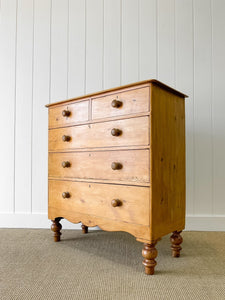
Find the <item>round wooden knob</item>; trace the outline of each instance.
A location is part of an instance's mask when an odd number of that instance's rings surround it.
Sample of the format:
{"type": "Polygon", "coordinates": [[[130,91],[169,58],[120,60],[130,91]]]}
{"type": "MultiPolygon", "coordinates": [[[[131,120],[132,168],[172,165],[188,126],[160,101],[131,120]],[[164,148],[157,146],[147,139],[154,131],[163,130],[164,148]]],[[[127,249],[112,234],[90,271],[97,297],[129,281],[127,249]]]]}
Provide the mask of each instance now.
{"type": "Polygon", "coordinates": [[[117,207],[122,205],[122,202],[118,199],[114,199],[111,201],[111,204],[113,207],[117,207]]]}
{"type": "Polygon", "coordinates": [[[70,193],[68,192],[64,192],[63,191],[62,196],[65,200],[65,198],[70,198],[70,193]]]}
{"type": "Polygon", "coordinates": [[[111,130],[111,135],[114,136],[118,136],[122,134],[122,130],[114,128],[111,130]]]}
{"type": "Polygon", "coordinates": [[[121,163],[117,162],[112,162],[111,167],[113,170],[119,170],[123,168],[121,167],[123,167],[121,163]]]}
{"type": "Polygon", "coordinates": [[[63,110],[62,113],[63,117],[67,117],[70,116],[71,112],[68,110],[63,110]]]}
{"type": "Polygon", "coordinates": [[[63,135],[62,138],[63,141],[66,142],[70,141],[71,137],[66,135],[63,135]]]}
{"type": "Polygon", "coordinates": [[[117,108],[121,107],[123,103],[121,101],[114,99],[111,104],[111,105],[113,108],[117,108]]]}
{"type": "Polygon", "coordinates": [[[71,167],[69,166],[71,165],[69,161],[63,161],[62,163],[62,167],[65,168],[71,167]]]}

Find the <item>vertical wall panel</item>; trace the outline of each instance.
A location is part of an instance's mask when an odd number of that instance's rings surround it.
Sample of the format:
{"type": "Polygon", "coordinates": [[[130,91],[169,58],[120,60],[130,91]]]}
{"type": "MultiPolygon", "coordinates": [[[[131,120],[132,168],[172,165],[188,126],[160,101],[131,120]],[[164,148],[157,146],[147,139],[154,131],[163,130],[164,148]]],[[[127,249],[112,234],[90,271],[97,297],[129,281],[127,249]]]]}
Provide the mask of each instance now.
{"type": "Polygon", "coordinates": [[[105,89],[121,85],[120,84],[120,64],[121,56],[120,58],[121,52],[120,54],[121,46],[121,13],[120,8],[121,0],[108,0],[104,2],[104,67],[104,73],[103,71],[104,76],[103,80],[104,86],[103,88],[105,89]]]}
{"type": "Polygon", "coordinates": [[[32,122],[32,88],[33,66],[33,1],[27,0],[19,0],[18,3],[17,37],[17,55],[16,78],[16,118],[15,161],[15,208],[16,212],[31,212],[31,144],[32,122]]]}
{"type": "Polygon", "coordinates": [[[158,13],[157,17],[158,22],[157,26],[158,30],[158,79],[163,82],[171,86],[175,86],[175,25],[174,21],[175,19],[174,0],[158,0],[158,13]]]}
{"type": "Polygon", "coordinates": [[[47,168],[47,151],[42,151],[48,147],[47,140],[48,134],[47,130],[48,126],[48,112],[45,106],[49,101],[49,90],[50,68],[50,27],[51,5],[51,0],[35,0],[34,5],[34,48],[33,55],[34,53],[33,62],[33,110],[32,114],[33,118],[32,149],[32,212],[38,213],[39,212],[45,212],[47,208],[47,177],[48,173],[47,168]]]}
{"type": "Polygon", "coordinates": [[[140,26],[139,31],[139,65],[140,63],[139,72],[139,80],[151,79],[157,77],[157,26],[156,28],[157,22],[157,18],[156,11],[157,5],[156,0],[140,0],[139,17],[139,22],[140,26]]]}
{"type": "Polygon", "coordinates": [[[88,93],[101,90],[103,87],[103,0],[86,0],[86,93],[88,93]]]}
{"type": "Polygon", "coordinates": [[[52,0],[52,6],[51,29],[51,88],[50,92],[51,102],[53,102],[67,98],[68,82],[68,0],[63,1],[61,0],[52,0]]]}
{"type": "Polygon", "coordinates": [[[16,40],[16,24],[17,4],[16,0],[13,1],[3,0],[1,2],[0,27],[0,89],[1,95],[0,99],[2,111],[0,121],[0,134],[4,147],[1,147],[1,156],[2,160],[1,162],[0,183],[0,194],[4,195],[7,189],[7,197],[3,197],[0,201],[0,211],[5,212],[12,212],[14,209],[14,127],[15,95],[15,80],[16,40]]]}
{"type": "Polygon", "coordinates": [[[176,82],[175,82],[177,89],[182,91],[190,97],[185,100],[186,116],[186,185],[187,205],[186,209],[188,214],[193,214],[194,202],[194,141],[193,129],[194,117],[194,109],[193,88],[193,23],[192,25],[193,17],[193,12],[192,1],[186,0],[176,0],[175,5],[175,21],[176,27],[175,38],[176,42],[175,47],[176,59],[175,64],[176,82]]]}
{"type": "Polygon", "coordinates": [[[69,22],[68,35],[68,69],[68,97],[70,98],[81,95],[85,93],[85,7],[85,0],[69,0],[69,17],[68,24],[69,22]]]}
{"type": "Polygon", "coordinates": [[[125,84],[138,81],[139,75],[139,0],[122,0],[122,30],[122,49],[121,72],[121,85],[125,84]]]}
{"type": "Polygon", "coordinates": [[[212,214],[212,174],[213,170],[212,165],[212,110],[211,103],[212,99],[211,79],[212,81],[211,74],[212,55],[211,48],[212,48],[211,41],[211,17],[210,0],[197,0],[193,2],[194,4],[194,128],[195,132],[194,134],[195,152],[194,156],[195,173],[194,177],[195,183],[195,204],[195,213],[202,214],[212,214]]]}
{"type": "Polygon", "coordinates": [[[212,1],[212,18],[213,22],[212,27],[213,62],[212,66],[213,97],[212,101],[213,109],[213,164],[214,168],[213,175],[214,175],[213,182],[214,199],[213,208],[213,212],[216,214],[225,214],[225,202],[224,198],[225,190],[225,161],[224,157],[225,151],[225,109],[224,92],[225,70],[225,1],[221,0],[212,1]]]}

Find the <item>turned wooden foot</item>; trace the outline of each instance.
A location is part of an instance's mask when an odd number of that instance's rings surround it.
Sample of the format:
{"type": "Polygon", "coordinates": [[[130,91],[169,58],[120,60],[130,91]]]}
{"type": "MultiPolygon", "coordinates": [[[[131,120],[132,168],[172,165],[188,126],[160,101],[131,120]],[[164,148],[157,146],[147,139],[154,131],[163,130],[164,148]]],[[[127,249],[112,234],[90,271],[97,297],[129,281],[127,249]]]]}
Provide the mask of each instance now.
{"type": "Polygon", "coordinates": [[[182,249],[183,248],[179,245],[183,242],[183,239],[181,235],[179,234],[183,231],[174,231],[170,238],[171,243],[172,255],[174,257],[178,257],[180,256],[180,252],[182,249]]]}
{"type": "Polygon", "coordinates": [[[85,234],[89,233],[88,232],[88,226],[87,226],[83,224],[81,225],[82,229],[82,233],[85,234]]]}
{"type": "Polygon", "coordinates": [[[158,253],[156,248],[155,247],[157,240],[156,241],[152,241],[150,244],[146,243],[144,243],[144,247],[142,251],[142,255],[144,259],[143,262],[144,267],[145,265],[145,273],[148,275],[153,275],[154,273],[154,269],[157,263],[155,260],[155,257],[156,259],[158,253]]]}
{"type": "Polygon", "coordinates": [[[60,224],[60,220],[63,218],[58,217],[60,218],[55,218],[55,220],[52,220],[51,230],[54,232],[54,240],[55,242],[59,242],[60,241],[60,237],[61,233],[60,230],[62,229],[62,225],[60,224]]]}

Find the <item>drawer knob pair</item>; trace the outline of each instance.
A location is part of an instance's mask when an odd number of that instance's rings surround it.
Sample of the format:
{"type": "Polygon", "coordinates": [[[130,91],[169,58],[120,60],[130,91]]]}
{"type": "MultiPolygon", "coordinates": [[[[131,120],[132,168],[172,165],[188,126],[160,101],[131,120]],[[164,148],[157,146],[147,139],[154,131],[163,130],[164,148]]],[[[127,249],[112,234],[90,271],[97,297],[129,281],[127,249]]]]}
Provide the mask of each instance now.
{"type": "Polygon", "coordinates": [[[69,117],[71,113],[69,110],[63,110],[62,112],[62,116],[65,117],[69,117]]]}
{"type": "Polygon", "coordinates": [[[118,199],[114,199],[111,201],[111,205],[114,207],[117,207],[122,205],[122,201],[121,201],[118,199]]]}
{"type": "Polygon", "coordinates": [[[121,163],[117,162],[112,162],[111,167],[113,170],[118,170],[122,169],[123,165],[121,163]]]}
{"type": "Polygon", "coordinates": [[[111,104],[111,105],[113,108],[117,108],[121,107],[123,103],[121,101],[114,99],[111,104]]]}
{"type": "Polygon", "coordinates": [[[65,168],[67,168],[71,166],[70,162],[68,161],[63,161],[62,163],[62,167],[65,168]]]}
{"type": "Polygon", "coordinates": [[[122,130],[115,128],[114,127],[111,131],[111,135],[114,136],[120,136],[122,134],[122,130]]]}
{"type": "Polygon", "coordinates": [[[70,141],[71,139],[71,137],[66,135],[63,135],[62,138],[63,141],[66,142],[70,141]]]}
{"type": "Polygon", "coordinates": [[[63,191],[62,196],[65,200],[65,198],[70,198],[70,193],[68,192],[64,192],[63,191]]]}

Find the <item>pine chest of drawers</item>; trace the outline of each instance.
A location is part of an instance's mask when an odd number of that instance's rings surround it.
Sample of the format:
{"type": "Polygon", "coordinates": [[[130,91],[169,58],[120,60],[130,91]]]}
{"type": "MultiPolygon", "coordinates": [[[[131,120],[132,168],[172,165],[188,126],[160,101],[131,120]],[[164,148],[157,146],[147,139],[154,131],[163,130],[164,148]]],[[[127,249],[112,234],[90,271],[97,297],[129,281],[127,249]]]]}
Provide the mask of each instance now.
{"type": "Polygon", "coordinates": [[[52,227],[55,242],[60,240],[61,228],[60,219],[65,218],[74,223],[82,222],[82,229],[84,233],[88,233],[88,227],[98,225],[101,229],[109,231],[125,231],[133,235],[139,241],[144,243],[142,254],[146,274],[153,274],[156,263],[155,259],[157,255],[156,244],[161,237],[171,232],[172,253],[175,258],[180,255],[182,238],[180,234],[185,225],[185,107],[184,100],[186,96],[156,80],[148,80],[81,97],[47,105],[49,109],[49,169],[48,216],[53,222],[52,227]]]}

